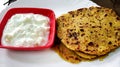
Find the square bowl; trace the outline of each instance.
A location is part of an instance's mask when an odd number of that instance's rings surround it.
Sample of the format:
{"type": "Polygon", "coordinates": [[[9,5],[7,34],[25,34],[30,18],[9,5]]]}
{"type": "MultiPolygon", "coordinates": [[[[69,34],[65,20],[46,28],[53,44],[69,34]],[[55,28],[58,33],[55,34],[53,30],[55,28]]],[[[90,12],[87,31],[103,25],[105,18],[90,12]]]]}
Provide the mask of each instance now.
{"type": "Polygon", "coordinates": [[[15,50],[40,50],[44,49],[49,48],[53,45],[55,34],[55,25],[56,27],[55,20],[55,16],[54,12],[50,9],[42,8],[12,8],[10,9],[9,9],[5,15],[0,23],[0,48],[3,48],[15,50]],[[9,18],[10,20],[11,16],[13,16],[15,14],[21,14],[22,13],[31,13],[38,14],[46,16],[51,20],[49,21],[50,27],[50,31],[47,44],[44,46],[30,47],[23,47],[25,46],[21,47],[8,46],[4,46],[2,43],[2,37],[4,28],[6,25],[9,18]]]}

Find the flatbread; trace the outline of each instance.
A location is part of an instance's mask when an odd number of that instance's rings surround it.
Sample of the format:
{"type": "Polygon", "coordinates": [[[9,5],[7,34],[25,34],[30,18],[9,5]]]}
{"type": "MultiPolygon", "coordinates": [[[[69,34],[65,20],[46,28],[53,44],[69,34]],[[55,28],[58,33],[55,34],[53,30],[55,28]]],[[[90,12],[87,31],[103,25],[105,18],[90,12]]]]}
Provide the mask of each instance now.
{"type": "Polygon", "coordinates": [[[120,17],[117,16],[115,12],[111,9],[102,7],[91,7],[89,8],[84,8],[73,11],[68,12],[68,13],[61,16],[56,20],[57,24],[57,35],[65,46],[70,49],[76,51],[80,51],[84,53],[86,53],[92,55],[98,55],[98,56],[107,54],[108,53],[112,50],[120,46],[120,17]]]}
{"type": "Polygon", "coordinates": [[[78,51],[74,51],[77,55],[87,60],[93,60],[97,58],[99,57],[95,55],[93,55],[85,54],[85,53],[78,51]]]}
{"type": "Polygon", "coordinates": [[[82,61],[83,59],[75,53],[73,53],[75,52],[67,48],[61,43],[60,44],[56,44],[53,48],[60,56],[60,57],[66,61],[73,63],[78,63],[82,61]]]}

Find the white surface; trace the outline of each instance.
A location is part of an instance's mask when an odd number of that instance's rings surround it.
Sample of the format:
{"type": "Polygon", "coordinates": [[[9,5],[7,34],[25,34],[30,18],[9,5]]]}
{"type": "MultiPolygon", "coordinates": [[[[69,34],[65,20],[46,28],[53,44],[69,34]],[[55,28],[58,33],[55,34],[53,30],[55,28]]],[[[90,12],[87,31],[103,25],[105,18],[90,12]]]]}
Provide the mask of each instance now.
{"type": "Polygon", "coordinates": [[[9,0],[0,0],[0,12],[4,9],[6,9],[4,8],[8,5],[6,4],[7,5],[3,5],[4,3],[8,1],[9,0]]]}
{"type": "MultiPolygon", "coordinates": [[[[109,56],[107,56],[103,61],[95,60],[97,61],[87,62],[82,62],[78,64],[72,64],[67,62],[63,60],[53,51],[49,49],[40,51],[13,51],[4,49],[0,49],[0,67],[120,67],[120,57],[119,59],[120,53],[120,48],[115,51],[109,54],[109,56]]],[[[0,15],[0,19],[1,21],[2,17],[9,8],[16,7],[25,7],[23,6],[30,7],[44,7],[53,9],[55,11],[56,17],[60,16],[62,14],[75,9],[86,7],[92,6],[96,6],[97,5],[93,3],[88,0],[17,0],[19,1],[15,2],[8,7],[3,11],[2,12],[0,15]]]]}

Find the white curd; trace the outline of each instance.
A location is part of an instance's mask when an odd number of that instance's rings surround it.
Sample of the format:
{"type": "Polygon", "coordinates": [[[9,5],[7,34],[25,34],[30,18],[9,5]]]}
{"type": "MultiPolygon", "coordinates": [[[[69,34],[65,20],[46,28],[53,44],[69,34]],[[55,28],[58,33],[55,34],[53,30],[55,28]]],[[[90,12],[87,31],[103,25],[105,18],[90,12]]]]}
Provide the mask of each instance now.
{"type": "Polygon", "coordinates": [[[50,30],[49,32],[50,27],[49,22],[49,18],[45,16],[39,14],[27,13],[25,14],[16,14],[11,17],[8,21],[8,22],[5,27],[3,33],[2,39],[2,43],[4,46],[8,46],[23,47],[31,47],[38,46],[42,46],[46,45],[46,44],[48,41],[49,34],[50,30]]]}

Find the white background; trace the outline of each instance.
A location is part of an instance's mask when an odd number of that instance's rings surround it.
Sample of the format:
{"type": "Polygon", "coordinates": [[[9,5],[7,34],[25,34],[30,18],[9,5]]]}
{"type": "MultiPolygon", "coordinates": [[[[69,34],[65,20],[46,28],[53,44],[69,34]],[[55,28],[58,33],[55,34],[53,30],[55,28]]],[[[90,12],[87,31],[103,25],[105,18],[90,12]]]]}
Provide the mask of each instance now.
{"type": "MultiPolygon", "coordinates": [[[[109,56],[108,56],[102,61],[97,60],[90,62],[82,62],[78,64],[72,64],[65,61],[60,58],[55,52],[50,49],[48,49],[40,51],[15,51],[4,49],[1,48],[0,51],[0,67],[120,67],[120,48],[109,54],[109,56]]],[[[32,7],[45,8],[49,8],[53,10],[54,10],[54,11],[56,15],[56,17],[60,16],[60,15],[72,10],[76,9],[81,8],[92,6],[98,6],[92,2],[88,0],[18,0],[10,5],[10,6],[7,7],[2,5],[2,4],[7,1],[3,0],[0,0],[0,22],[1,21],[4,15],[8,9],[15,7],[32,7]],[[2,12],[1,11],[3,9],[4,9],[2,12]],[[5,7],[6,7],[5,9],[3,8],[5,7]]]]}

